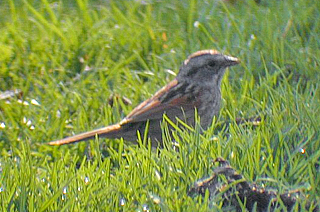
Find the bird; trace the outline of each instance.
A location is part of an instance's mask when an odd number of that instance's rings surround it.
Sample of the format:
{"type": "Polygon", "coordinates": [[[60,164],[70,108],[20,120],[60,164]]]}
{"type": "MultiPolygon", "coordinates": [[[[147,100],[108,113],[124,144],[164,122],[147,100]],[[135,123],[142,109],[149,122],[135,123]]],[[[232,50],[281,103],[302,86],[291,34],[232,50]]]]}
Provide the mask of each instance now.
{"type": "Polygon", "coordinates": [[[148,137],[151,139],[153,147],[162,146],[162,137],[161,124],[164,114],[172,121],[179,119],[191,126],[195,126],[195,109],[200,117],[200,126],[204,129],[211,125],[213,118],[219,114],[221,98],[221,82],[227,67],[236,65],[240,62],[238,58],[222,54],[213,48],[209,50],[200,50],[190,55],[181,65],[178,73],[175,78],[159,90],[150,98],[142,102],[136,107],[122,120],[118,123],[97,129],[68,137],[52,141],[47,144],[52,145],[64,145],[96,138],[96,137],[113,139],[122,138],[127,141],[137,141],[137,133],[143,134],[148,122],[148,137]]]}

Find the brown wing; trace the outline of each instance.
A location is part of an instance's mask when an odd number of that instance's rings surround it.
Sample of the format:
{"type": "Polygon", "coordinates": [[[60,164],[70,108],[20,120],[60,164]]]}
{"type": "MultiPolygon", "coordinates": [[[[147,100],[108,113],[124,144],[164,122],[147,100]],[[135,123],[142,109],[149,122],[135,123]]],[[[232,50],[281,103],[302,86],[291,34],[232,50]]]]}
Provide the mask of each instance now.
{"type": "MultiPolygon", "coordinates": [[[[174,80],[161,89],[150,98],[143,102],[139,105],[124,119],[118,124],[113,125],[109,126],[99,129],[87,132],[81,134],[50,142],[49,145],[60,145],[65,144],[72,143],[84,140],[92,139],[96,136],[112,138],[118,138],[122,137],[126,140],[134,141],[136,138],[136,130],[144,130],[145,126],[143,123],[147,120],[161,120],[165,111],[169,117],[182,116],[182,112],[181,108],[182,106],[185,110],[192,111],[191,115],[195,114],[193,110],[187,110],[190,108],[194,109],[190,101],[185,94],[185,90],[186,84],[179,84],[177,80],[174,80]]],[[[149,127],[154,130],[150,130],[149,134],[151,133],[153,137],[160,136],[157,140],[161,139],[161,132],[159,122],[150,122],[150,124],[155,124],[157,127],[151,126],[149,127]]],[[[190,114],[186,114],[187,118],[190,114]]]]}
{"type": "Polygon", "coordinates": [[[131,122],[131,123],[157,119],[162,119],[162,117],[164,112],[172,114],[178,113],[182,113],[181,108],[187,109],[187,107],[193,107],[190,102],[185,95],[178,95],[184,92],[177,92],[180,88],[178,81],[175,79],[169,83],[152,96],[151,98],[146,100],[139,105],[119,123],[122,125],[131,122]]]}

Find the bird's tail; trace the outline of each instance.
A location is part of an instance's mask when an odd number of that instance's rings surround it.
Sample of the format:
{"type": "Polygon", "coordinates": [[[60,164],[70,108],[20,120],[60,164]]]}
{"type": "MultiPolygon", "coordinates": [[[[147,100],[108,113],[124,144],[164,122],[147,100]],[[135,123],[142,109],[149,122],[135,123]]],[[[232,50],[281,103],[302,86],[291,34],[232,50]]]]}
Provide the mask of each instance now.
{"type": "Polygon", "coordinates": [[[120,124],[115,124],[109,126],[94,130],[76,135],[53,141],[52,141],[47,144],[52,145],[56,145],[56,146],[73,143],[87,140],[92,139],[94,139],[96,136],[101,137],[115,138],[119,137],[119,132],[121,135],[122,128],[120,124]]]}

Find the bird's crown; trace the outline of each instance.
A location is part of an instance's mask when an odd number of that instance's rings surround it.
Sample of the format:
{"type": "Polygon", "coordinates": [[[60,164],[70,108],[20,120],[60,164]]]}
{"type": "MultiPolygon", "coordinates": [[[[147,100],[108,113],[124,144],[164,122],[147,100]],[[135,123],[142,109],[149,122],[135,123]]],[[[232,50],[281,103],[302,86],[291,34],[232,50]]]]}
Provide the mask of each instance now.
{"type": "Polygon", "coordinates": [[[185,65],[193,58],[203,55],[209,54],[211,55],[220,54],[220,52],[216,51],[218,50],[212,49],[210,50],[201,50],[196,52],[192,54],[184,61],[184,65],[185,65]]]}

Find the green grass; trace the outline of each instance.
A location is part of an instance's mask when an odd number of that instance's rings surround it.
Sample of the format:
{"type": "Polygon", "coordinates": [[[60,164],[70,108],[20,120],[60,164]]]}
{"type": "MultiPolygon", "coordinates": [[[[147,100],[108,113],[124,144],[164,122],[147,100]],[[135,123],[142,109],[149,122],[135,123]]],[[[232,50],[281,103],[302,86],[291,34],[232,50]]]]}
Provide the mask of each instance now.
{"type": "MultiPolygon", "coordinates": [[[[197,180],[212,173],[212,160],[219,156],[228,159],[233,166],[248,179],[283,192],[298,189],[311,200],[320,200],[320,175],[319,171],[320,145],[319,131],[320,127],[319,111],[320,99],[319,77],[320,53],[320,0],[291,0],[285,1],[263,0],[258,4],[251,0],[241,1],[231,4],[220,1],[191,1],[187,3],[178,0],[168,1],[90,1],[86,0],[68,1],[48,1],[8,0],[0,2],[0,91],[21,89],[23,105],[18,97],[0,101],[0,201],[1,211],[129,211],[142,210],[145,205],[151,210],[174,211],[209,211],[208,199],[187,197],[188,188],[197,180]],[[212,48],[240,58],[242,63],[228,71],[222,83],[223,105],[217,122],[201,137],[198,132],[183,132],[182,138],[176,137],[182,149],[178,152],[170,148],[155,151],[148,147],[139,147],[120,140],[101,140],[60,147],[52,147],[44,144],[51,140],[114,123],[120,120],[137,104],[151,95],[175,76],[168,69],[176,73],[183,60],[190,54],[198,50],[212,48]],[[247,118],[261,115],[262,119],[260,126],[238,125],[233,120],[242,117],[247,118]],[[108,99],[111,94],[128,97],[134,104],[126,105],[121,101],[116,101],[113,107],[108,106],[108,99]],[[223,120],[232,120],[228,127],[222,124],[223,120]],[[34,104],[35,99],[40,105],[34,104]]],[[[218,201],[213,207],[218,210],[220,206],[218,201]]],[[[300,203],[305,204],[308,200],[300,199],[300,203]]]]}

